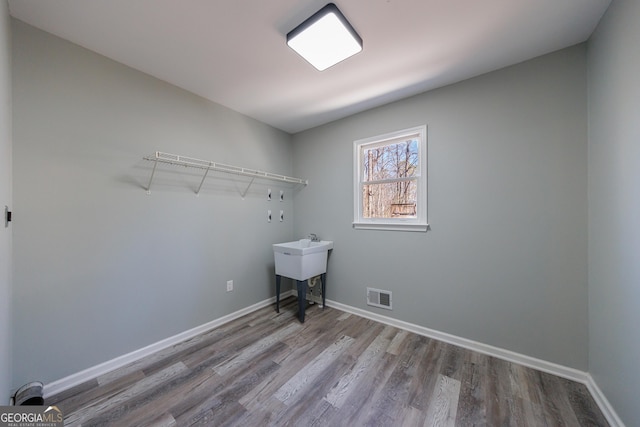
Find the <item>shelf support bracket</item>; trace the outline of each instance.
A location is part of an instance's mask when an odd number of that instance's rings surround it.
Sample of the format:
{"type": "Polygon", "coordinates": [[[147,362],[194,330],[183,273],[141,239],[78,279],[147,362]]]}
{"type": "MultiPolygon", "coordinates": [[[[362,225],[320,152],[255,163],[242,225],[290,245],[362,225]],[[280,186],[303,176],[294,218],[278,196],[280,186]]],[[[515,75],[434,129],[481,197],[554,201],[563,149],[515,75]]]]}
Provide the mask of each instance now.
{"type": "Polygon", "coordinates": [[[244,200],[244,198],[248,192],[249,189],[254,181],[255,177],[252,177],[248,185],[243,193],[241,193],[241,196],[244,200]]]}
{"type": "Polygon", "coordinates": [[[151,193],[150,188],[151,190],[151,184],[154,177],[154,176],[158,162],[157,156],[152,170],[152,171],[147,188],[147,195],[150,195],[151,193]]]}
{"type": "Polygon", "coordinates": [[[196,192],[196,196],[197,194],[198,196],[201,189],[209,171],[212,165],[212,162],[209,162],[209,166],[207,167],[203,176],[200,184],[196,192]]]}

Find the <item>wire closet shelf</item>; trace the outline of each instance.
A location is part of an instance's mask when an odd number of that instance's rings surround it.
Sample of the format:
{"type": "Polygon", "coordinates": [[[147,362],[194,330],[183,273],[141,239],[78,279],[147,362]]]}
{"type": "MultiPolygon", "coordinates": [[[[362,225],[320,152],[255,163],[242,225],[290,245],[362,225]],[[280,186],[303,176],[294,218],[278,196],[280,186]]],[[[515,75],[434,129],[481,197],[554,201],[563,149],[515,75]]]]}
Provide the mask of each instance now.
{"type": "Polygon", "coordinates": [[[250,177],[252,178],[246,189],[241,195],[244,198],[255,178],[257,178],[289,183],[307,185],[308,180],[257,170],[189,157],[157,151],[151,156],[147,156],[142,159],[154,162],[154,164],[146,191],[150,194],[151,187],[158,163],[162,163],[181,166],[201,169],[205,171],[196,193],[198,195],[206,178],[209,171],[214,171],[250,177]]]}

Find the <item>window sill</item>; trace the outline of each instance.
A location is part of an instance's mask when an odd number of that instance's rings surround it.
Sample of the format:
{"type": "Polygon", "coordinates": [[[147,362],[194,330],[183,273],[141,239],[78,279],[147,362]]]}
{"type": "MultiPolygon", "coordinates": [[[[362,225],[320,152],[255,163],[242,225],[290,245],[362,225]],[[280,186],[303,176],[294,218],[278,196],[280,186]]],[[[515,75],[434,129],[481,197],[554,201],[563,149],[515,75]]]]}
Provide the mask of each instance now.
{"type": "Polygon", "coordinates": [[[430,228],[429,224],[419,224],[413,223],[409,224],[405,223],[380,223],[358,222],[353,222],[353,228],[356,229],[382,230],[391,231],[397,231],[420,232],[427,232],[430,228]]]}

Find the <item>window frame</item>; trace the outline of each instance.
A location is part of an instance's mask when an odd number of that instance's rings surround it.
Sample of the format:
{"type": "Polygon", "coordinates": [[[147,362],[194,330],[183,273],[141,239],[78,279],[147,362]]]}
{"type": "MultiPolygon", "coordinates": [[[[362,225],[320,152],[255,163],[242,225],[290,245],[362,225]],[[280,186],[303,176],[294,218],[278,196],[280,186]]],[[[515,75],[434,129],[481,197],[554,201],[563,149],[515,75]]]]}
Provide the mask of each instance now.
{"type": "MultiPolygon", "coordinates": [[[[426,232],[429,228],[427,212],[427,186],[428,182],[427,175],[428,166],[427,159],[427,126],[423,125],[354,141],[353,159],[354,163],[354,217],[352,225],[356,229],[367,229],[401,231],[411,231],[426,232]],[[378,146],[391,145],[401,138],[418,138],[418,174],[414,175],[416,179],[416,204],[417,216],[413,218],[364,218],[362,214],[363,204],[362,196],[363,192],[363,186],[367,183],[364,179],[363,168],[364,164],[363,153],[365,148],[378,146]]],[[[389,179],[393,182],[405,180],[407,178],[389,179]]]]}

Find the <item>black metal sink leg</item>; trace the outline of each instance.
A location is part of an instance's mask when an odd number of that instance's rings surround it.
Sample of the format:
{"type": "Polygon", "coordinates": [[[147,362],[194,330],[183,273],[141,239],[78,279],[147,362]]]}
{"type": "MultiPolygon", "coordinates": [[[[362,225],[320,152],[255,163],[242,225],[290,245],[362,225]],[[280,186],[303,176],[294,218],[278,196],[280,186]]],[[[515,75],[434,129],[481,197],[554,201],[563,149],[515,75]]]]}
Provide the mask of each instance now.
{"type": "Polygon", "coordinates": [[[276,312],[279,313],[280,289],[281,285],[281,277],[280,275],[276,275],[276,312]]]}
{"type": "Polygon", "coordinates": [[[301,323],[304,323],[305,317],[306,300],[307,286],[307,280],[297,280],[298,304],[298,317],[301,323]]]}
{"type": "Polygon", "coordinates": [[[326,296],[325,298],[326,292],[326,273],[322,273],[324,274],[321,274],[321,285],[322,301],[323,311],[326,306],[326,296]]]}

